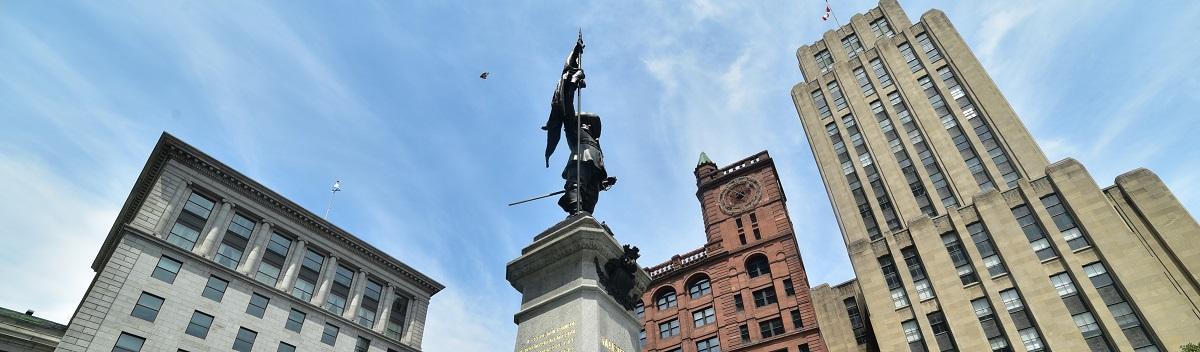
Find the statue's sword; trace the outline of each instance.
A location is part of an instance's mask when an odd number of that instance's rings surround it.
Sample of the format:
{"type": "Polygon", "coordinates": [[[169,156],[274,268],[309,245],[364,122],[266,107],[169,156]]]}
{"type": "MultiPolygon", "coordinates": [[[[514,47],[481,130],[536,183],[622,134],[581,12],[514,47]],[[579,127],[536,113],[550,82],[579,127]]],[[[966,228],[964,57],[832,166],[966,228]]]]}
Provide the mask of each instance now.
{"type": "MultiPolygon", "coordinates": [[[[524,200],[519,201],[507,204],[508,206],[512,206],[529,202],[536,200],[542,199],[561,194],[566,193],[566,190],[560,190],[551,193],[524,200]]],[[[612,188],[612,187],[617,181],[616,177],[609,177],[601,183],[601,191],[606,191],[612,188]]]]}
{"type": "Polygon", "coordinates": [[[564,189],[559,191],[553,192],[548,194],[520,201],[507,204],[510,206],[521,204],[529,202],[536,200],[547,198],[552,196],[562,194],[566,192],[564,189]]]}

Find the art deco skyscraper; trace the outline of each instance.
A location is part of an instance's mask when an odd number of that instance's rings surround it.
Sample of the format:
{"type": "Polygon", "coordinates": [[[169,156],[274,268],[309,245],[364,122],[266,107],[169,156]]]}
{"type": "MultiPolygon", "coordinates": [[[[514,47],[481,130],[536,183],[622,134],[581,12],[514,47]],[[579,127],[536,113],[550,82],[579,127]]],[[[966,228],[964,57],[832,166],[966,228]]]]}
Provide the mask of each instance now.
{"type": "MultiPolygon", "coordinates": [[[[796,51],[806,81],[793,87],[792,96],[832,203],[865,303],[880,350],[943,351],[1167,351],[1189,342],[1200,342],[1200,227],[1154,174],[1141,168],[1117,177],[1115,186],[1100,188],[1080,163],[1068,158],[1051,164],[944,13],[932,9],[913,24],[895,0],[882,0],[879,7],[852,17],[849,24],[796,51]]],[[[854,338],[844,338],[833,326],[820,326],[831,351],[858,351],[854,338]]],[[[814,303],[844,304],[840,298],[824,298],[814,289],[814,303]]]]}

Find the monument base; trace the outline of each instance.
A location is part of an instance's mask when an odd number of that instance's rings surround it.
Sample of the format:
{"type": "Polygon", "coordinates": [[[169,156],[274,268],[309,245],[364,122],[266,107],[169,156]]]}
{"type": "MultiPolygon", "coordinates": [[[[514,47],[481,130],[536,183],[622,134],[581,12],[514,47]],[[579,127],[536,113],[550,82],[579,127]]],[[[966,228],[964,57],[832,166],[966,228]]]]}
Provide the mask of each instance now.
{"type": "MultiPolygon", "coordinates": [[[[597,222],[592,216],[571,216],[535,237],[534,242],[522,250],[522,255],[507,265],[507,280],[523,295],[520,310],[514,316],[514,322],[518,325],[515,352],[640,352],[639,343],[640,321],[607,292],[604,283],[603,263],[622,258],[624,251],[607,227],[597,222]]],[[[644,290],[649,281],[648,275],[639,268],[634,274],[637,289],[644,290]]]]}

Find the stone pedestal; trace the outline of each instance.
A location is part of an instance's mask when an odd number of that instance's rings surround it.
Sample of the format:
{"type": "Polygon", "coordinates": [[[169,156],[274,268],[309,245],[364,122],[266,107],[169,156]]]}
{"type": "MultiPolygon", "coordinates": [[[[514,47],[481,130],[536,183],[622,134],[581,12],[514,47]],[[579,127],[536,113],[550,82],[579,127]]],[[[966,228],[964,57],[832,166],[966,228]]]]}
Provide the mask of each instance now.
{"type": "MultiPolygon", "coordinates": [[[[522,250],[522,255],[507,265],[507,279],[522,295],[521,307],[514,317],[514,322],[518,325],[515,352],[639,352],[640,321],[607,293],[601,276],[604,269],[597,270],[611,259],[623,257],[623,250],[608,228],[589,216],[573,216],[538,235],[532,244],[522,250]]],[[[644,290],[649,281],[648,275],[639,268],[634,274],[636,294],[644,290]]]]}

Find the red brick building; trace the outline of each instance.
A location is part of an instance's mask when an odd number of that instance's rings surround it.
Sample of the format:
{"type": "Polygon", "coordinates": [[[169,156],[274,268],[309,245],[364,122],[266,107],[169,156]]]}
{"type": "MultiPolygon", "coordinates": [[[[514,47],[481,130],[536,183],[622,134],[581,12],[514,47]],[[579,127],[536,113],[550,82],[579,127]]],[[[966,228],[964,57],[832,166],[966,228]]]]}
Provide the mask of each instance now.
{"type": "Polygon", "coordinates": [[[720,169],[703,154],[694,172],[697,178],[697,196],[701,203],[707,238],[702,248],[673,257],[670,261],[648,268],[652,281],[636,312],[643,321],[643,352],[693,352],[740,351],[789,352],[826,351],[812,305],[808,282],[786,206],[786,199],[773,162],[768,152],[764,151],[720,169]]]}

